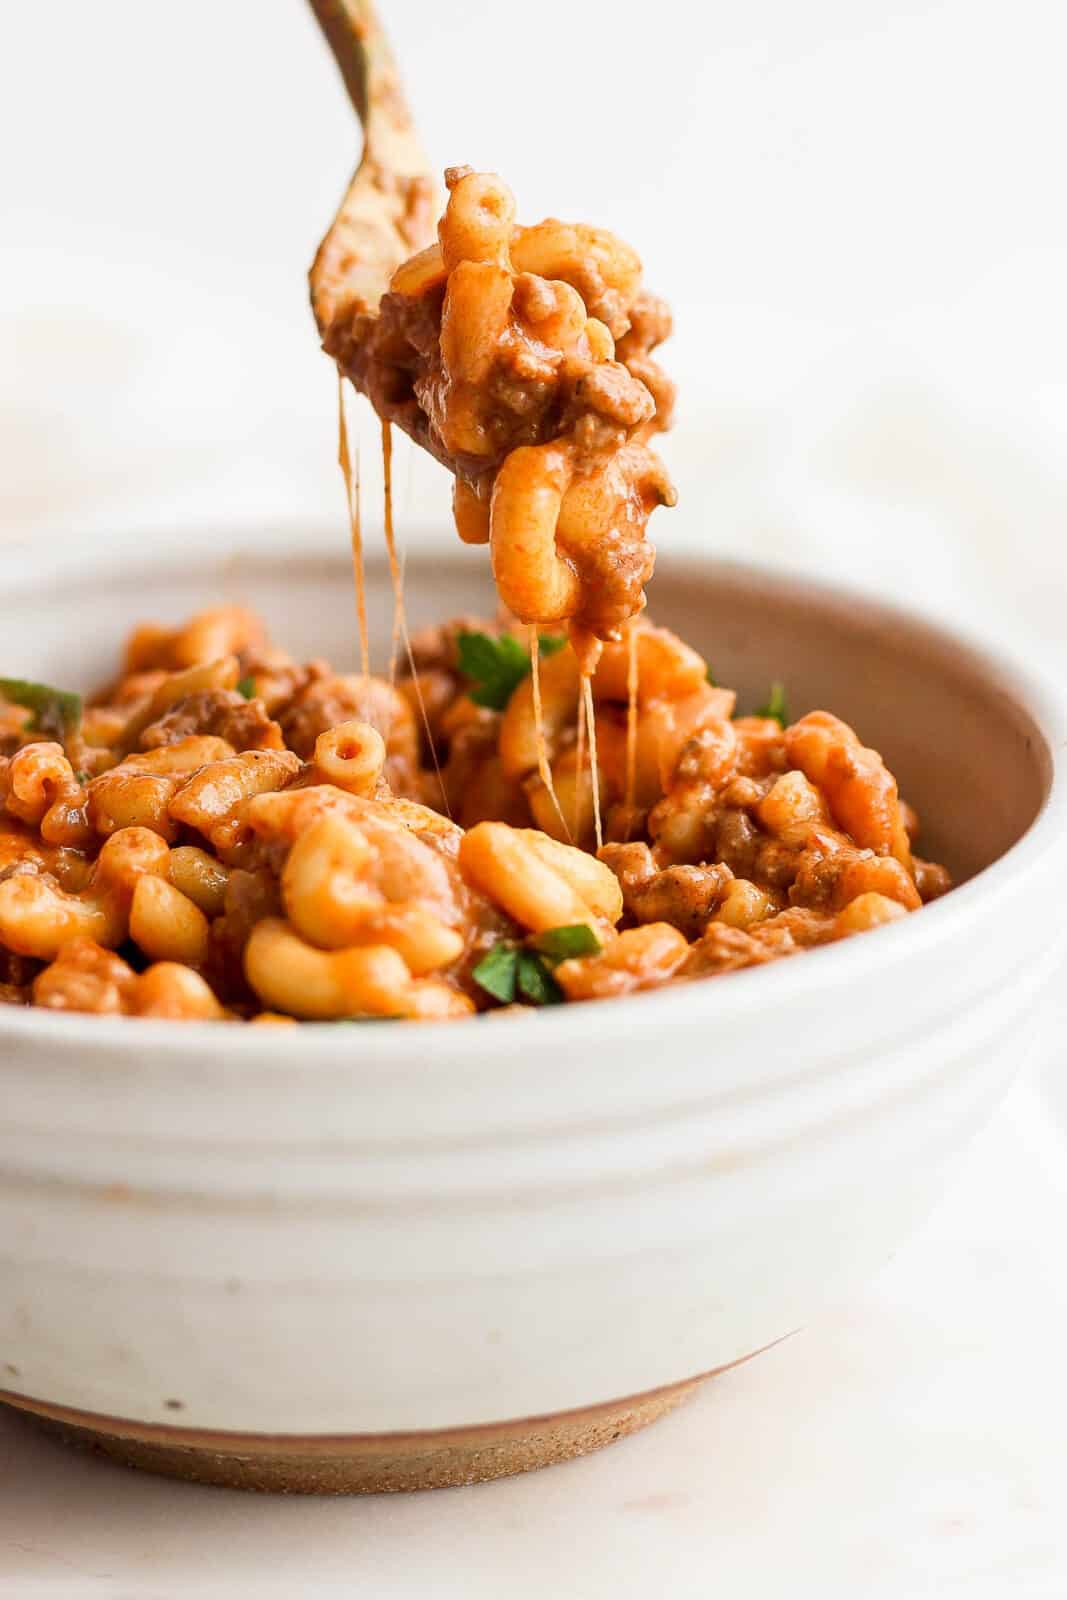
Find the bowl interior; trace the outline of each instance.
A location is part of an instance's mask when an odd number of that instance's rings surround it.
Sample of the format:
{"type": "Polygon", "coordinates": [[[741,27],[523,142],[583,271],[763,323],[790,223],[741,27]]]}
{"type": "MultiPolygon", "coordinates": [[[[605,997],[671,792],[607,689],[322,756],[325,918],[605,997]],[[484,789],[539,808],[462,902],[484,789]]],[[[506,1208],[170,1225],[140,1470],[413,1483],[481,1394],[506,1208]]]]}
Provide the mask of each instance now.
{"type": "MultiPolygon", "coordinates": [[[[957,878],[968,877],[1000,856],[1026,831],[1040,809],[1051,780],[1051,753],[1008,668],[929,623],[821,584],[730,563],[661,557],[652,592],[652,615],[704,652],[718,682],[737,688],[741,711],[763,702],[771,679],[783,680],[792,716],[817,707],[831,710],[854,724],[864,740],[880,749],[923,820],[921,853],[946,862],[957,878]]],[[[243,603],[264,613],[276,641],[301,659],[324,655],[340,668],[352,669],[357,653],[351,565],[337,532],[309,544],[306,533],[294,529],[288,537],[206,541],[188,537],[89,552],[19,554],[10,584],[1,672],[76,687],[91,686],[113,675],[122,639],[139,620],[176,621],[200,607],[226,602],[243,603]]],[[[424,540],[406,563],[406,607],[411,628],[460,614],[491,615],[495,605],[485,552],[457,547],[451,539],[440,555],[424,540]]],[[[367,573],[374,670],[386,671],[394,605],[385,563],[370,560],[367,573]]]]}

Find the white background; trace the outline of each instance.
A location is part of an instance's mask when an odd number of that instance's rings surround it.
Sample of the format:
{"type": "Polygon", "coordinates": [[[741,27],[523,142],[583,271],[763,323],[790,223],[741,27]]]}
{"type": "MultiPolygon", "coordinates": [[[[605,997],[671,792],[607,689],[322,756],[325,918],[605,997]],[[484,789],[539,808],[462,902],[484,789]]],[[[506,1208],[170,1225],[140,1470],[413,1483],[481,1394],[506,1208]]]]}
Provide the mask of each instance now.
{"type": "MultiPolygon", "coordinates": [[[[665,357],[682,384],[681,422],[668,447],[683,499],[652,525],[662,552],[689,542],[859,576],[1067,663],[1062,615],[1067,538],[1067,228],[1062,10],[1050,0],[768,0],[642,3],[392,0],[385,9],[429,150],[437,162],[495,166],[513,183],[524,219],[553,212],[612,225],[643,252],[649,281],[675,304],[678,332],[665,357]]],[[[369,1506],[256,1502],[137,1479],[75,1460],[12,1424],[0,1424],[0,1594],[148,1596],[187,1592],[310,1593],[316,1576],[343,1592],[381,1596],[785,1596],[1058,1600],[1067,1592],[1063,1534],[1064,1169],[1062,1135],[1039,1093],[1025,1091],[992,1129],[942,1213],[851,1309],[707,1391],[694,1407],[606,1456],[506,1486],[369,1506]]],[[[357,132],[328,56],[299,0],[188,0],[168,8],[132,0],[3,2],[0,90],[0,537],[211,521],[343,520],[333,456],[333,382],[306,309],[305,269],[358,154],[357,132]]],[[[446,529],[442,479],[419,460],[400,471],[404,530],[446,529]]]]}

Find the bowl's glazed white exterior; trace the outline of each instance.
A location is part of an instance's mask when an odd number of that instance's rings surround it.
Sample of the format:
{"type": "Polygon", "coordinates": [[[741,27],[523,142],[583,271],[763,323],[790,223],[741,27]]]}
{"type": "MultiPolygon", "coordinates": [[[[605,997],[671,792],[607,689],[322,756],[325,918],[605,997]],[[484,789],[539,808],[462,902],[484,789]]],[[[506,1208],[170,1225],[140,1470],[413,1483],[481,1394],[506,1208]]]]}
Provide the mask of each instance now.
{"type": "MultiPolygon", "coordinates": [[[[1045,997],[1059,960],[1067,857],[1063,702],[1024,673],[930,625],[855,596],[748,568],[661,562],[653,608],[708,654],[719,678],[755,696],[772,676],[787,679],[795,714],[825,702],[882,749],[931,827],[926,853],[945,856],[968,882],[902,924],[776,965],[625,1001],[459,1025],[267,1029],[113,1021],[0,1008],[0,1389],[17,1398],[148,1425],[301,1438],[464,1427],[585,1407],[676,1383],[736,1360],[797,1328],[823,1301],[881,1264],[937,1197],[954,1158],[1041,1041],[1045,997]]],[[[10,555],[4,670],[55,679],[104,674],[121,630],[140,616],[178,617],[201,603],[239,596],[267,609],[282,644],[352,659],[347,563],[291,534],[233,557],[186,536],[138,553],[10,555]]],[[[467,557],[412,564],[409,585],[415,617],[470,608],[483,571],[467,557]]]]}

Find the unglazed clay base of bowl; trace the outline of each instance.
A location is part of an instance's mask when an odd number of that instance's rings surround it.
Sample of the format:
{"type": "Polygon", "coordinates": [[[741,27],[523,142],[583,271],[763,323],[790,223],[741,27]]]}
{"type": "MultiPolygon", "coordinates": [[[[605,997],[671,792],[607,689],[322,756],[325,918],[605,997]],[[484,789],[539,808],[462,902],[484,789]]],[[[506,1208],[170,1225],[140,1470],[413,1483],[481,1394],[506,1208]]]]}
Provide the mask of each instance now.
{"type": "Polygon", "coordinates": [[[603,1448],[652,1424],[691,1396],[705,1379],[696,1378],[628,1399],[537,1418],[463,1428],[406,1433],[308,1437],[240,1435],[148,1425],[26,1401],[4,1393],[2,1400],[66,1443],[95,1452],[135,1469],[196,1483],[253,1491],[310,1494],[392,1493],[472,1485],[556,1464],[603,1448]]]}

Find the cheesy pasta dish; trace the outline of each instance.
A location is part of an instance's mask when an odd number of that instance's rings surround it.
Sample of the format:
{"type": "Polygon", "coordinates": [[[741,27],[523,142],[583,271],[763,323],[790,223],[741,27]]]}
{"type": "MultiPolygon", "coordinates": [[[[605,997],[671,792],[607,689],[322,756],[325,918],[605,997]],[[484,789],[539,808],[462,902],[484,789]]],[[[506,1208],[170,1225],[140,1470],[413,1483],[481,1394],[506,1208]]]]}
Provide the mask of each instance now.
{"type": "Polygon", "coordinates": [[[512,630],[498,622],[455,621],[413,637],[410,664],[394,678],[336,672],[323,660],[299,663],[274,646],[253,614],[232,607],[204,612],[177,629],[144,625],[130,636],[118,678],[87,702],[35,683],[0,681],[0,999],[58,1010],[188,1019],[442,1019],[623,995],[767,962],[901,918],[948,887],[946,873],[913,853],[917,822],[880,757],[833,715],[815,711],[790,724],[778,688],[761,712],[737,716],[733,693],[712,684],[705,659],[672,633],[639,618],[627,639],[606,642],[590,683],[605,843],[595,852],[589,738],[581,752],[580,661],[562,633],[540,637],[540,693],[552,799],[539,769],[530,656],[512,630]],[[638,662],[639,717],[628,715],[632,661],[638,662]]]}

